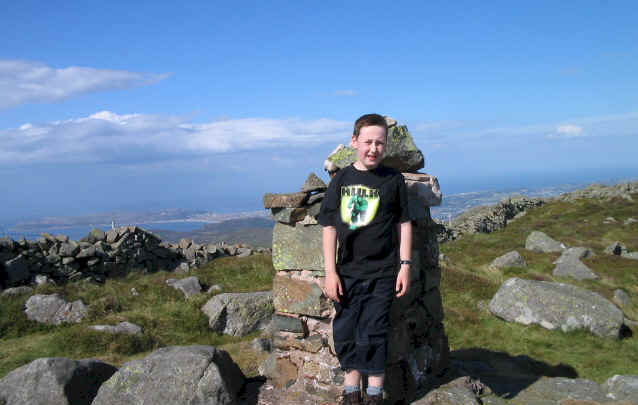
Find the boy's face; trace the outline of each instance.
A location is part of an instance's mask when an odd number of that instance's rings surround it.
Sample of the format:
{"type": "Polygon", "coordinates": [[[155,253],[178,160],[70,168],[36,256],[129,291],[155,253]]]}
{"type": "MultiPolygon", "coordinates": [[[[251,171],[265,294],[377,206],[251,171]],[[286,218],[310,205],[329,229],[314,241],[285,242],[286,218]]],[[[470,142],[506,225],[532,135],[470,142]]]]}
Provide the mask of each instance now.
{"type": "Polygon", "coordinates": [[[386,129],[380,126],[365,126],[360,129],[358,137],[352,137],[351,146],[357,150],[357,161],[355,164],[359,170],[370,170],[376,168],[382,160],[386,145],[386,129]]]}

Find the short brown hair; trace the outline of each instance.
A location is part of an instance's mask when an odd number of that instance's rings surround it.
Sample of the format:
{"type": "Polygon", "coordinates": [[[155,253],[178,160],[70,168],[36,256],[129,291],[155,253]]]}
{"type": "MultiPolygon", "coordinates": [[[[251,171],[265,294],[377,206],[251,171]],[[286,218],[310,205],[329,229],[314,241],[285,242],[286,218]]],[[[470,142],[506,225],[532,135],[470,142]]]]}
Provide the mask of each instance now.
{"type": "Polygon", "coordinates": [[[387,123],[384,117],[378,114],[366,114],[356,119],[354,126],[353,137],[356,138],[359,136],[360,131],[362,127],[371,126],[379,126],[385,129],[386,136],[387,136],[388,128],[387,123]]]}

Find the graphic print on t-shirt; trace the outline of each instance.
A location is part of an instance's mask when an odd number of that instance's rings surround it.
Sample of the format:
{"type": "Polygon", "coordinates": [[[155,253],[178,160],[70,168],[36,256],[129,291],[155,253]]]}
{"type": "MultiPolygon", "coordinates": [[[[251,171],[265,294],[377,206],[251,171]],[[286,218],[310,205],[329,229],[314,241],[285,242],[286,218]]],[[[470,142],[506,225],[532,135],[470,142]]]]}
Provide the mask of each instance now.
{"type": "Polygon", "coordinates": [[[375,218],[379,205],[380,199],[378,190],[362,185],[341,186],[341,204],[340,208],[341,218],[343,222],[349,225],[352,230],[368,225],[375,218]]]}

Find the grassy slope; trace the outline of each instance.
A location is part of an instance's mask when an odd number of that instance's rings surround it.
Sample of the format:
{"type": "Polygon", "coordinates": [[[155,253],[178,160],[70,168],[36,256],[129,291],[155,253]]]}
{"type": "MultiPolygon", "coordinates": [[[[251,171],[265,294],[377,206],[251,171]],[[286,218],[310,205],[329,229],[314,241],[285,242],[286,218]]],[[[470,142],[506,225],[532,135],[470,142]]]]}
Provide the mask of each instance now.
{"type": "Polygon", "coordinates": [[[69,300],[81,299],[90,306],[90,318],[75,325],[43,326],[28,320],[23,311],[24,304],[29,295],[0,299],[0,378],[13,369],[41,357],[98,358],[118,366],[127,361],[144,355],[159,347],[173,345],[205,344],[218,346],[227,350],[248,375],[255,375],[260,355],[244,348],[254,336],[239,338],[218,335],[209,330],[207,318],[199,308],[214,294],[204,294],[186,301],[182,293],[166,285],[165,280],[169,278],[182,278],[195,274],[206,287],[217,283],[225,287],[223,292],[239,292],[271,290],[274,272],[270,256],[256,255],[244,258],[222,258],[191,274],[160,272],[146,275],[132,274],[125,278],[108,280],[103,286],[89,284],[73,283],[58,287],[51,286],[39,287],[36,292],[46,294],[57,292],[69,300]],[[139,337],[120,334],[115,335],[88,330],[87,326],[97,324],[116,324],[125,320],[142,326],[145,332],[139,337]],[[131,295],[131,288],[135,288],[140,295],[131,295]]]}
{"type": "MultiPolygon", "coordinates": [[[[483,299],[483,304],[492,297],[504,280],[515,277],[570,283],[595,291],[610,299],[615,289],[622,288],[629,293],[634,304],[625,314],[636,321],[638,307],[638,261],[603,254],[604,247],[617,240],[625,243],[629,251],[638,251],[638,224],[623,225],[623,221],[630,217],[638,218],[638,203],[624,200],[605,201],[597,200],[579,200],[575,202],[556,202],[528,211],[527,215],[511,223],[503,230],[494,233],[465,236],[459,240],[442,245],[440,250],[451,259],[444,269],[442,289],[447,318],[445,322],[452,349],[480,348],[505,352],[512,356],[526,355],[552,366],[565,365],[573,368],[579,377],[602,382],[615,374],[638,374],[638,337],[620,340],[598,338],[585,332],[564,333],[546,330],[538,326],[526,326],[504,322],[477,308],[477,304],[483,299]],[[524,249],[525,239],[534,230],[539,230],[570,246],[583,246],[592,248],[597,255],[583,262],[602,278],[597,281],[579,281],[569,278],[552,277],[553,262],[560,255],[529,252],[524,249]],[[489,270],[487,265],[495,258],[511,250],[517,250],[525,259],[530,267],[524,269],[489,270]],[[603,224],[603,220],[610,215],[619,221],[615,224],[603,224]]],[[[633,198],[638,201],[638,194],[633,198]]]]}
{"type": "MultiPolygon", "coordinates": [[[[638,217],[638,204],[624,201],[605,202],[592,200],[582,200],[572,203],[556,202],[534,210],[497,233],[467,236],[460,240],[442,245],[440,250],[449,257],[451,263],[444,268],[442,289],[446,315],[446,326],[452,348],[458,356],[474,348],[507,353],[511,356],[526,355],[548,365],[541,373],[550,375],[552,369],[558,371],[572,367],[580,377],[602,382],[614,374],[638,374],[638,338],[616,340],[598,338],[584,332],[566,334],[537,327],[506,323],[477,308],[479,302],[489,300],[504,280],[513,276],[546,280],[552,280],[553,262],[559,254],[541,254],[525,251],[525,239],[532,230],[540,230],[571,246],[587,246],[596,250],[597,256],[584,262],[603,278],[598,282],[561,279],[556,281],[573,283],[599,292],[609,298],[615,288],[623,287],[638,303],[638,262],[602,254],[602,250],[615,240],[623,241],[632,252],[638,250],[638,224],[624,226],[621,222],[629,216],[638,217]],[[514,249],[519,250],[530,266],[524,270],[511,269],[493,271],[486,268],[494,258],[514,249]],[[602,224],[602,219],[610,215],[621,221],[615,225],[602,224]]],[[[96,357],[116,365],[145,355],[157,347],[169,345],[204,344],[216,345],[226,349],[248,375],[254,375],[261,358],[247,347],[254,336],[239,338],[218,335],[209,331],[207,321],[200,308],[212,294],[208,294],[186,301],[180,293],[165,285],[165,279],[190,276],[174,273],[161,272],[147,275],[131,275],[125,278],[110,280],[103,286],[72,284],[62,287],[39,287],[38,293],[58,292],[70,299],[80,298],[92,307],[90,319],[78,324],[53,327],[39,325],[26,319],[22,310],[27,297],[0,298],[0,378],[13,369],[40,357],[59,356],[74,358],[96,357]],[[145,328],[142,337],[106,334],[88,331],[86,326],[93,324],[115,324],[124,320],[136,323],[145,328]],[[130,294],[133,287],[140,293],[137,297],[130,294]]],[[[225,258],[214,261],[194,273],[206,286],[218,283],[225,287],[225,292],[239,292],[271,289],[274,272],[269,255],[244,258],[225,258]]],[[[638,309],[634,303],[633,313],[638,309]]]]}

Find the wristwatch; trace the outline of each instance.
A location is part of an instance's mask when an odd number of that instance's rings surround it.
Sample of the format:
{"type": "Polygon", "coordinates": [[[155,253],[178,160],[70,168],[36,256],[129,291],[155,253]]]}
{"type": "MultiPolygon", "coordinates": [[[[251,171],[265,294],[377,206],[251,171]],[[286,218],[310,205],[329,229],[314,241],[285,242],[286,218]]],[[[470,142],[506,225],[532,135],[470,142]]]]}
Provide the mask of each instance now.
{"type": "Polygon", "coordinates": [[[400,265],[406,264],[408,265],[412,265],[412,261],[410,260],[400,260],[400,265]]]}

